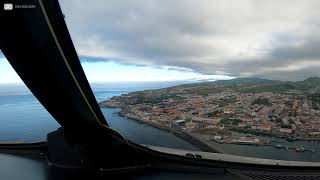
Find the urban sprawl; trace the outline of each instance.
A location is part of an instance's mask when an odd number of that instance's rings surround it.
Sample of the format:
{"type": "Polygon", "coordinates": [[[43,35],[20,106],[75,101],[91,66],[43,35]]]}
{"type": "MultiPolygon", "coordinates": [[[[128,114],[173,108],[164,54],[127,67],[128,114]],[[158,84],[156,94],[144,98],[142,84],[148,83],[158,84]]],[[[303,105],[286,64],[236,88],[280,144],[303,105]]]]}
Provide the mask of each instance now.
{"type": "Polygon", "coordinates": [[[258,145],[271,143],[257,137],[260,136],[284,138],[288,140],[315,140],[320,139],[320,114],[319,95],[315,92],[309,93],[317,86],[311,83],[319,81],[319,78],[310,78],[305,80],[306,84],[311,84],[310,87],[304,87],[304,81],[292,83],[285,83],[276,81],[258,82],[237,83],[235,79],[235,84],[231,84],[227,81],[225,83],[203,83],[171,87],[162,89],[141,91],[129,93],[114,97],[109,100],[101,102],[101,106],[121,108],[120,114],[126,117],[139,120],[147,123],[170,128],[174,127],[208,142],[213,141],[221,143],[254,144],[258,145]],[[235,136],[233,132],[239,132],[243,134],[251,134],[248,136],[235,136]]]}

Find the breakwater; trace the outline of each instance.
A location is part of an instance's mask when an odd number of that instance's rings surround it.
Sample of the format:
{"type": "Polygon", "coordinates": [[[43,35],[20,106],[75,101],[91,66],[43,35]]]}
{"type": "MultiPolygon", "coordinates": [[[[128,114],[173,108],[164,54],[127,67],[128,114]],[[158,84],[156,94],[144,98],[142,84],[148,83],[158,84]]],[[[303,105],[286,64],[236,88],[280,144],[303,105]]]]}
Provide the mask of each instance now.
{"type": "Polygon", "coordinates": [[[146,124],[152,127],[169,132],[182,139],[197,147],[201,150],[207,152],[219,153],[223,153],[223,151],[222,150],[215,147],[213,147],[207,144],[207,143],[191,134],[183,130],[179,127],[173,124],[171,126],[167,126],[156,123],[151,122],[142,120],[136,117],[131,116],[127,116],[123,111],[119,111],[118,114],[119,116],[127,118],[143,124],[146,124]]]}

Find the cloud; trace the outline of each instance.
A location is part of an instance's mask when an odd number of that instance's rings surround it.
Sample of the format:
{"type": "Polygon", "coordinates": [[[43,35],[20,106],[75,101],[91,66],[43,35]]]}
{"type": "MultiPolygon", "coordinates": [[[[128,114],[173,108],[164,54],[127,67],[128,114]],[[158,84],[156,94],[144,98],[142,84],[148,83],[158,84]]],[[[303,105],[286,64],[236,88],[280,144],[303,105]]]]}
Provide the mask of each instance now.
{"type": "Polygon", "coordinates": [[[114,61],[119,63],[144,66],[167,67],[178,69],[184,69],[207,75],[256,76],[276,79],[293,80],[303,79],[310,76],[319,75],[316,71],[320,60],[320,23],[318,19],[320,15],[320,2],[316,0],[305,1],[285,0],[281,1],[273,0],[266,1],[246,0],[241,1],[235,0],[228,1],[220,0],[165,0],[161,1],[155,0],[142,0],[126,1],[122,0],[92,1],[60,0],[65,19],[79,55],[89,62],[98,61],[114,61]]]}

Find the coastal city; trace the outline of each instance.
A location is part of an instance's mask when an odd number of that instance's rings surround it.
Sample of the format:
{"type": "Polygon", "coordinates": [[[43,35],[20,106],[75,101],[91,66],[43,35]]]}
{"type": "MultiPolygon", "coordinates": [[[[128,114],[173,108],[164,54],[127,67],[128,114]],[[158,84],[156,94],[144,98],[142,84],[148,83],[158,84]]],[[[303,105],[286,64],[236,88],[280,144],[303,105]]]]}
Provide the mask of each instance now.
{"type": "MultiPolygon", "coordinates": [[[[318,95],[307,93],[297,88],[288,88],[284,90],[277,87],[283,87],[283,84],[264,84],[255,83],[251,84],[232,85],[208,84],[184,85],[161,89],[134,92],[113,97],[109,100],[99,103],[103,107],[117,107],[121,108],[120,114],[125,117],[133,119],[158,127],[165,129],[174,129],[199,139],[210,146],[210,142],[254,145],[271,145],[271,137],[283,138],[290,141],[301,140],[320,140],[320,108],[318,95]],[[238,136],[235,132],[247,135],[238,136]]],[[[298,151],[303,151],[307,150],[300,146],[294,147],[288,147],[277,144],[274,148],[292,148],[298,151]]]]}

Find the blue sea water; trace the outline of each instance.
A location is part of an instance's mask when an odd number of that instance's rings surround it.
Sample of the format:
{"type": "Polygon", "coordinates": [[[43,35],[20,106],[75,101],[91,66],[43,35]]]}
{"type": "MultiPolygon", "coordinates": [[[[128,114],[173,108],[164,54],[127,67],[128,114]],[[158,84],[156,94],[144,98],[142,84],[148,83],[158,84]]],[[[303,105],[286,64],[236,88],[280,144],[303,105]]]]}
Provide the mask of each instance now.
{"type": "Polygon", "coordinates": [[[42,141],[46,139],[46,134],[58,128],[59,125],[52,117],[42,106],[33,95],[29,94],[20,94],[18,95],[0,95],[0,142],[35,142],[42,141]]]}
{"type": "MultiPolygon", "coordinates": [[[[47,133],[55,130],[60,126],[31,93],[27,90],[19,90],[12,91],[12,86],[10,91],[0,91],[0,143],[11,142],[34,142],[45,141],[47,133]]],[[[137,143],[144,144],[161,146],[194,150],[199,150],[199,149],[170,133],[143,124],[118,116],[117,112],[120,110],[118,109],[101,108],[102,111],[109,125],[114,129],[121,133],[125,137],[130,140],[137,143]]],[[[108,99],[114,96],[129,92],[130,91],[112,90],[101,90],[101,87],[97,87],[94,92],[97,102],[108,99]]],[[[132,90],[140,90],[145,88],[141,87],[132,90]]]]}

